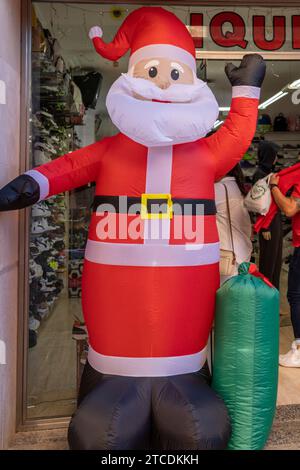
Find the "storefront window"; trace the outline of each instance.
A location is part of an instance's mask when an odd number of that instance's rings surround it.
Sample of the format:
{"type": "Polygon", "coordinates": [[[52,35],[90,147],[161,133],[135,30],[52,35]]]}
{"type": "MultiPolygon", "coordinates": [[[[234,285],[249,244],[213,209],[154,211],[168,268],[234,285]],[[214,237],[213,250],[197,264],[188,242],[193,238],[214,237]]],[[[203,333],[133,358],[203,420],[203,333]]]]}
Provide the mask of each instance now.
{"type": "MultiPolygon", "coordinates": [[[[93,184],[65,194],[59,194],[37,204],[32,208],[30,230],[28,238],[30,256],[29,263],[29,343],[27,372],[27,395],[26,399],[27,419],[68,416],[74,411],[81,369],[86,360],[87,338],[81,310],[81,275],[93,195],[93,184]]],[[[110,41],[125,18],[137,5],[82,4],[43,2],[32,2],[32,64],[31,167],[38,166],[117,132],[105,109],[105,97],[110,87],[122,72],[127,72],[127,56],[112,64],[95,53],[88,37],[89,28],[97,24],[103,28],[105,41],[110,41]]],[[[221,113],[214,129],[222,125],[230,106],[231,88],[223,70],[227,61],[234,61],[239,54],[253,50],[260,52],[268,46],[267,53],[296,52],[300,45],[294,26],[297,14],[282,9],[275,14],[286,19],[277,21],[276,40],[273,44],[270,19],[274,13],[271,9],[240,8],[224,17],[214,18],[224,9],[199,7],[175,6],[170,8],[188,25],[193,25],[197,49],[197,75],[209,84],[219,103],[221,113]],[[248,19],[254,15],[265,16],[268,28],[261,30],[263,20],[256,19],[255,37],[251,36],[248,19]],[[269,42],[263,41],[262,30],[269,42]],[[217,59],[222,52],[223,58],[217,59]],[[284,33],[286,40],[281,40],[284,33]]],[[[300,78],[300,61],[276,60],[268,55],[268,71],[262,92],[260,113],[256,135],[241,165],[249,184],[257,161],[257,146],[261,137],[276,142],[280,148],[276,170],[298,162],[300,153],[300,116],[296,83],[300,78]],[[283,95],[274,99],[282,90],[283,95]]],[[[283,269],[281,278],[282,304],[282,334],[283,345],[290,340],[291,328],[285,299],[289,257],[291,252],[290,235],[290,222],[284,218],[284,234],[283,269]]],[[[254,241],[254,261],[258,256],[257,241],[254,241]]]]}

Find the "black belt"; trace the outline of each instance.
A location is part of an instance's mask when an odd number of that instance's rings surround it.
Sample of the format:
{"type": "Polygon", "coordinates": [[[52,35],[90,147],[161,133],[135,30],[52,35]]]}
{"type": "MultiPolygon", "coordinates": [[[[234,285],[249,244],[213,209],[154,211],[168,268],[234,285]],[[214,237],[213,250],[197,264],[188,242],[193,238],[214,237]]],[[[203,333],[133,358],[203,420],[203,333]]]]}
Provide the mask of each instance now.
{"type": "MultiPolygon", "coordinates": [[[[137,197],[121,196],[100,196],[95,196],[92,208],[95,213],[100,205],[108,205],[105,207],[101,208],[101,212],[129,213],[136,214],[140,213],[141,203],[141,198],[137,197]]],[[[211,199],[175,198],[172,198],[172,209],[174,214],[179,213],[185,215],[216,215],[216,210],[215,201],[211,199]]],[[[147,211],[152,214],[159,213],[164,213],[165,209],[162,208],[167,205],[167,198],[152,198],[146,200],[147,204],[147,211]]]]}

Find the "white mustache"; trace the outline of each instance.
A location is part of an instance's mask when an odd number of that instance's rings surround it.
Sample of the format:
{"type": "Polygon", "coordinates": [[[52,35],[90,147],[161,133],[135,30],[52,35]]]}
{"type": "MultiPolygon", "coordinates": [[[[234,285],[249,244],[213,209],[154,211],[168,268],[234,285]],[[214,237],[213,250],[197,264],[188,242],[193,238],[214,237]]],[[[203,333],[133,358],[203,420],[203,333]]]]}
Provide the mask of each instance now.
{"type": "Polygon", "coordinates": [[[149,80],[146,79],[133,77],[127,73],[122,73],[123,78],[122,85],[124,87],[124,91],[132,95],[137,94],[148,100],[154,100],[175,102],[180,103],[193,101],[199,97],[202,93],[201,89],[206,86],[206,83],[199,79],[195,79],[195,84],[172,84],[166,89],[162,89],[149,80]]]}
{"type": "Polygon", "coordinates": [[[107,95],[106,104],[111,120],[118,129],[129,138],[147,147],[172,145],[194,141],[205,136],[212,127],[218,116],[218,105],[213,94],[205,82],[197,80],[192,85],[182,85],[178,84],[172,85],[167,90],[162,90],[149,80],[131,77],[126,74],[122,74],[111,87],[107,95]],[[145,100],[136,98],[136,94],[141,95],[145,100]],[[166,101],[163,105],[155,101],[166,101]]]}

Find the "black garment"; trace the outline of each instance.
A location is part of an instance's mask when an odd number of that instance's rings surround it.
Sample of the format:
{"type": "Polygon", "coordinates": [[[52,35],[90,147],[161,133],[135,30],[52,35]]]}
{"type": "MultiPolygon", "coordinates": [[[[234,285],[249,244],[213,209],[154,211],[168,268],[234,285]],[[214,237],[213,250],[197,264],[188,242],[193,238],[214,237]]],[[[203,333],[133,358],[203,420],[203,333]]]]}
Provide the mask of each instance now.
{"type": "Polygon", "coordinates": [[[274,121],[274,125],[273,126],[274,132],[282,131],[283,132],[288,130],[288,122],[286,118],[283,114],[284,113],[280,113],[275,117],[274,121]]]}
{"type": "Polygon", "coordinates": [[[256,171],[253,176],[252,180],[252,184],[255,184],[258,180],[263,178],[270,174],[273,171],[277,153],[280,147],[277,144],[270,141],[261,141],[258,146],[258,151],[257,155],[258,159],[258,166],[256,171]]]}
{"type": "MultiPolygon", "coordinates": [[[[271,223],[269,228],[261,231],[259,234],[259,248],[260,252],[259,263],[259,271],[266,276],[277,289],[279,289],[281,268],[282,266],[282,251],[283,241],[282,218],[280,213],[278,212],[271,223]],[[263,232],[271,232],[271,240],[265,240],[263,236],[263,232]]],[[[279,147],[277,144],[269,141],[260,141],[258,149],[258,167],[253,176],[252,183],[255,184],[258,180],[263,178],[272,172],[279,147]]]]}
{"type": "Polygon", "coordinates": [[[84,371],[80,389],[79,406],[72,418],[69,429],[68,437],[71,450],[130,450],[145,449],[176,450],[225,449],[229,440],[231,429],[226,407],[207,382],[208,378],[202,372],[166,377],[125,377],[98,373],[87,363],[84,371]]]}
{"type": "Polygon", "coordinates": [[[300,247],[295,248],[295,249],[289,265],[288,286],[288,291],[287,295],[290,306],[291,312],[291,319],[294,331],[294,335],[296,339],[300,339],[300,247]]]}
{"type": "Polygon", "coordinates": [[[267,173],[260,168],[258,167],[255,172],[252,178],[252,185],[253,185],[259,180],[263,178],[269,174],[267,173]]]}
{"type": "Polygon", "coordinates": [[[262,230],[259,234],[259,248],[260,252],[259,261],[259,271],[266,276],[275,287],[279,290],[280,280],[280,276],[282,265],[283,234],[282,225],[282,220],[281,213],[278,212],[271,223],[270,227],[266,230],[262,230]],[[271,234],[271,240],[265,240],[263,237],[263,232],[267,232],[268,230],[271,234]]]}

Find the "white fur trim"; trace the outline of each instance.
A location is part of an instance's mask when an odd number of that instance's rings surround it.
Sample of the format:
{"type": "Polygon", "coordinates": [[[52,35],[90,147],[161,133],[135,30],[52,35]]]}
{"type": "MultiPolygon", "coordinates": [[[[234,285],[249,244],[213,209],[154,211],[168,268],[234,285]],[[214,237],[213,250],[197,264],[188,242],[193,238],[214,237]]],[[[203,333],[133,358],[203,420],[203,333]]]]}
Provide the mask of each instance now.
{"type": "MultiPolygon", "coordinates": [[[[146,193],[162,193],[169,194],[171,190],[171,182],[172,168],[173,150],[173,146],[165,146],[163,147],[152,147],[148,148],[147,161],[146,184],[146,193]]],[[[144,233],[145,243],[169,244],[170,234],[170,219],[144,219],[144,233]]]]}
{"type": "Polygon", "coordinates": [[[96,37],[100,37],[100,39],[103,35],[103,31],[102,28],[98,26],[95,26],[91,28],[89,32],[89,38],[92,39],[96,37]]]}
{"type": "Polygon", "coordinates": [[[101,373],[123,376],[144,377],[149,377],[170,376],[196,372],[202,368],[205,362],[207,355],[207,347],[205,347],[200,351],[194,354],[181,356],[161,357],[129,357],[109,356],[98,353],[91,346],[89,347],[88,360],[89,364],[96,370],[101,373]]]}
{"type": "Polygon", "coordinates": [[[262,90],[258,87],[250,86],[234,86],[232,89],[232,98],[241,97],[251,98],[258,99],[260,98],[260,90],[262,90]]]}
{"type": "Polygon", "coordinates": [[[134,65],[140,61],[146,59],[150,59],[162,57],[168,58],[174,60],[178,60],[184,63],[188,66],[194,71],[196,71],[196,61],[194,56],[188,52],[181,48],[173,45],[165,44],[156,44],[152,45],[145,46],[139,49],[132,54],[129,61],[129,69],[134,65]]]}
{"type": "Polygon", "coordinates": [[[43,174],[36,170],[30,170],[24,173],[28,175],[31,177],[39,184],[40,192],[40,196],[39,201],[46,199],[49,193],[49,182],[46,176],[43,175],[43,174]]]}
{"type": "Polygon", "coordinates": [[[219,243],[213,243],[197,244],[195,243],[178,245],[162,244],[142,244],[120,243],[111,243],[88,239],[85,252],[85,259],[93,263],[120,266],[149,266],[153,267],[162,266],[197,266],[214,264],[219,262],[220,253],[219,243]]]}
{"type": "Polygon", "coordinates": [[[133,140],[147,147],[166,146],[196,141],[207,134],[212,128],[219,114],[219,107],[213,94],[205,83],[197,79],[197,84],[187,85],[174,84],[164,91],[148,80],[142,79],[133,79],[127,74],[122,74],[111,87],[106,98],[106,104],[108,112],[112,121],[121,132],[133,140]],[[149,101],[137,100],[133,95],[133,91],[147,98],[149,101]],[[165,100],[171,102],[162,104],[150,101],[154,99],[165,100]],[[187,100],[184,104],[183,99],[187,100]]]}

